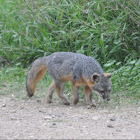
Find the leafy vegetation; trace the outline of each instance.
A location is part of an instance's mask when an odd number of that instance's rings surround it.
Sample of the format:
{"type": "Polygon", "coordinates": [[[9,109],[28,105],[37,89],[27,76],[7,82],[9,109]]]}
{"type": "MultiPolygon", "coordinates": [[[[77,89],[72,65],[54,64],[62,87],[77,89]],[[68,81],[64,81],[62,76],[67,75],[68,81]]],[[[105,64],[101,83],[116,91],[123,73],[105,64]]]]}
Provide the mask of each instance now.
{"type": "Polygon", "coordinates": [[[122,97],[128,98],[129,96],[133,96],[133,97],[138,99],[139,101],[140,97],[140,60],[136,61],[134,60],[130,61],[131,60],[127,61],[125,65],[123,66],[121,66],[121,62],[117,62],[115,61],[109,62],[103,66],[105,67],[109,70],[107,71],[114,73],[114,75],[112,79],[113,85],[113,92],[116,93],[119,91],[119,92],[118,97],[120,98],[119,96],[124,96],[122,97]],[[121,91],[123,94],[121,95],[121,91]],[[115,68],[118,67],[118,69],[115,68]]]}
{"type": "MultiPolygon", "coordinates": [[[[117,93],[115,99],[122,97],[124,98],[133,97],[139,100],[140,96],[140,34],[139,21],[140,17],[139,12],[139,0],[129,0],[125,1],[121,0],[46,0],[48,1],[42,0],[37,1],[29,0],[0,0],[0,66],[7,66],[4,68],[0,67],[0,87],[4,88],[7,83],[19,87],[18,84],[25,85],[25,78],[28,66],[32,61],[41,56],[46,56],[54,52],[61,51],[68,51],[81,53],[92,56],[100,62],[106,71],[115,73],[112,79],[113,83],[113,93],[117,93]],[[9,67],[6,65],[12,65],[9,67]]],[[[50,77],[43,79],[49,83],[50,83],[50,77]]]]}
{"type": "Polygon", "coordinates": [[[0,43],[1,49],[0,47],[1,62],[7,62],[19,65],[23,64],[25,66],[32,62],[36,57],[47,55],[57,51],[67,51],[80,52],[89,55],[93,56],[97,59],[104,64],[109,60],[115,60],[119,62],[124,62],[125,59],[131,57],[134,59],[138,59],[140,54],[139,41],[139,12],[139,0],[126,0],[128,1],[118,0],[111,1],[103,0],[60,0],[50,0],[46,1],[42,0],[37,1],[27,0],[29,1],[17,0],[1,0],[0,7],[0,43]]]}

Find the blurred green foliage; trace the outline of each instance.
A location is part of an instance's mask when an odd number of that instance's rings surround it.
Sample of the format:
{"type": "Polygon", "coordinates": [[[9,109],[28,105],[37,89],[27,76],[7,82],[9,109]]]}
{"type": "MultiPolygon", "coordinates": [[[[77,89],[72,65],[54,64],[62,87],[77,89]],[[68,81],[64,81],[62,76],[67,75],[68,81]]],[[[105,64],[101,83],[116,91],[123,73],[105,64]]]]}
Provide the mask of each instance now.
{"type": "Polygon", "coordinates": [[[0,63],[5,64],[5,63],[12,64],[28,66],[33,60],[41,56],[45,56],[58,51],[68,51],[84,53],[84,54],[92,56],[97,59],[100,63],[104,64],[108,61],[116,60],[116,62],[120,62],[125,63],[124,59],[125,60],[132,58],[135,60],[139,59],[140,55],[139,34],[140,34],[139,21],[140,17],[139,12],[139,0],[129,0],[125,1],[121,0],[57,0],[41,0],[37,1],[31,0],[1,0],[0,3],[0,63]]]}

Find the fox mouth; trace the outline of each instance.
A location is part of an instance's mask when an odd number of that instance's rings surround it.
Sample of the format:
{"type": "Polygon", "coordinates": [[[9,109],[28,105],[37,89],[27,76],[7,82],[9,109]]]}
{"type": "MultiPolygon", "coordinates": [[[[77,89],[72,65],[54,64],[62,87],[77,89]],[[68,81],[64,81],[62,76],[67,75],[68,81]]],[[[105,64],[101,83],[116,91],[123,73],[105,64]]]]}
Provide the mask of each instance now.
{"type": "Polygon", "coordinates": [[[93,90],[94,92],[95,93],[101,97],[105,100],[110,101],[110,98],[106,98],[106,97],[107,96],[103,95],[97,91],[93,90]]]}

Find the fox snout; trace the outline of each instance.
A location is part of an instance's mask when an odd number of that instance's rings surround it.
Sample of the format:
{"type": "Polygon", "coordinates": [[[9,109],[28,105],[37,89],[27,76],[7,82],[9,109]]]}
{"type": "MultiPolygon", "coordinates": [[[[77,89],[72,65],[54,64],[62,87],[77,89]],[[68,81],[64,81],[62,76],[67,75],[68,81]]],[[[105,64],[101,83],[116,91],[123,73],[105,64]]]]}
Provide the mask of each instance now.
{"type": "Polygon", "coordinates": [[[109,101],[111,99],[109,98],[106,100],[109,101]]]}
{"type": "Polygon", "coordinates": [[[102,98],[107,100],[108,102],[110,99],[109,95],[104,94],[103,96],[102,94],[102,98]]]}

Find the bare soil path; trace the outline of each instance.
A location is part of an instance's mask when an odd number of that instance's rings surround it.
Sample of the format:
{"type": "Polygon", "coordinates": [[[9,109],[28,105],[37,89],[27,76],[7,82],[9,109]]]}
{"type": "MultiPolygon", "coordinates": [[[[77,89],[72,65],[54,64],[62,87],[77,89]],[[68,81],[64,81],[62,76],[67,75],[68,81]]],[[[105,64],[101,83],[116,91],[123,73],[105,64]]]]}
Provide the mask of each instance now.
{"type": "Polygon", "coordinates": [[[76,106],[72,105],[68,106],[63,105],[57,101],[51,104],[46,104],[46,100],[42,98],[40,99],[33,98],[31,99],[19,99],[14,97],[10,96],[2,96],[0,99],[0,139],[140,139],[140,107],[127,107],[112,109],[104,108],[88,109],[84,103],[80,103],[76,106]]]}

